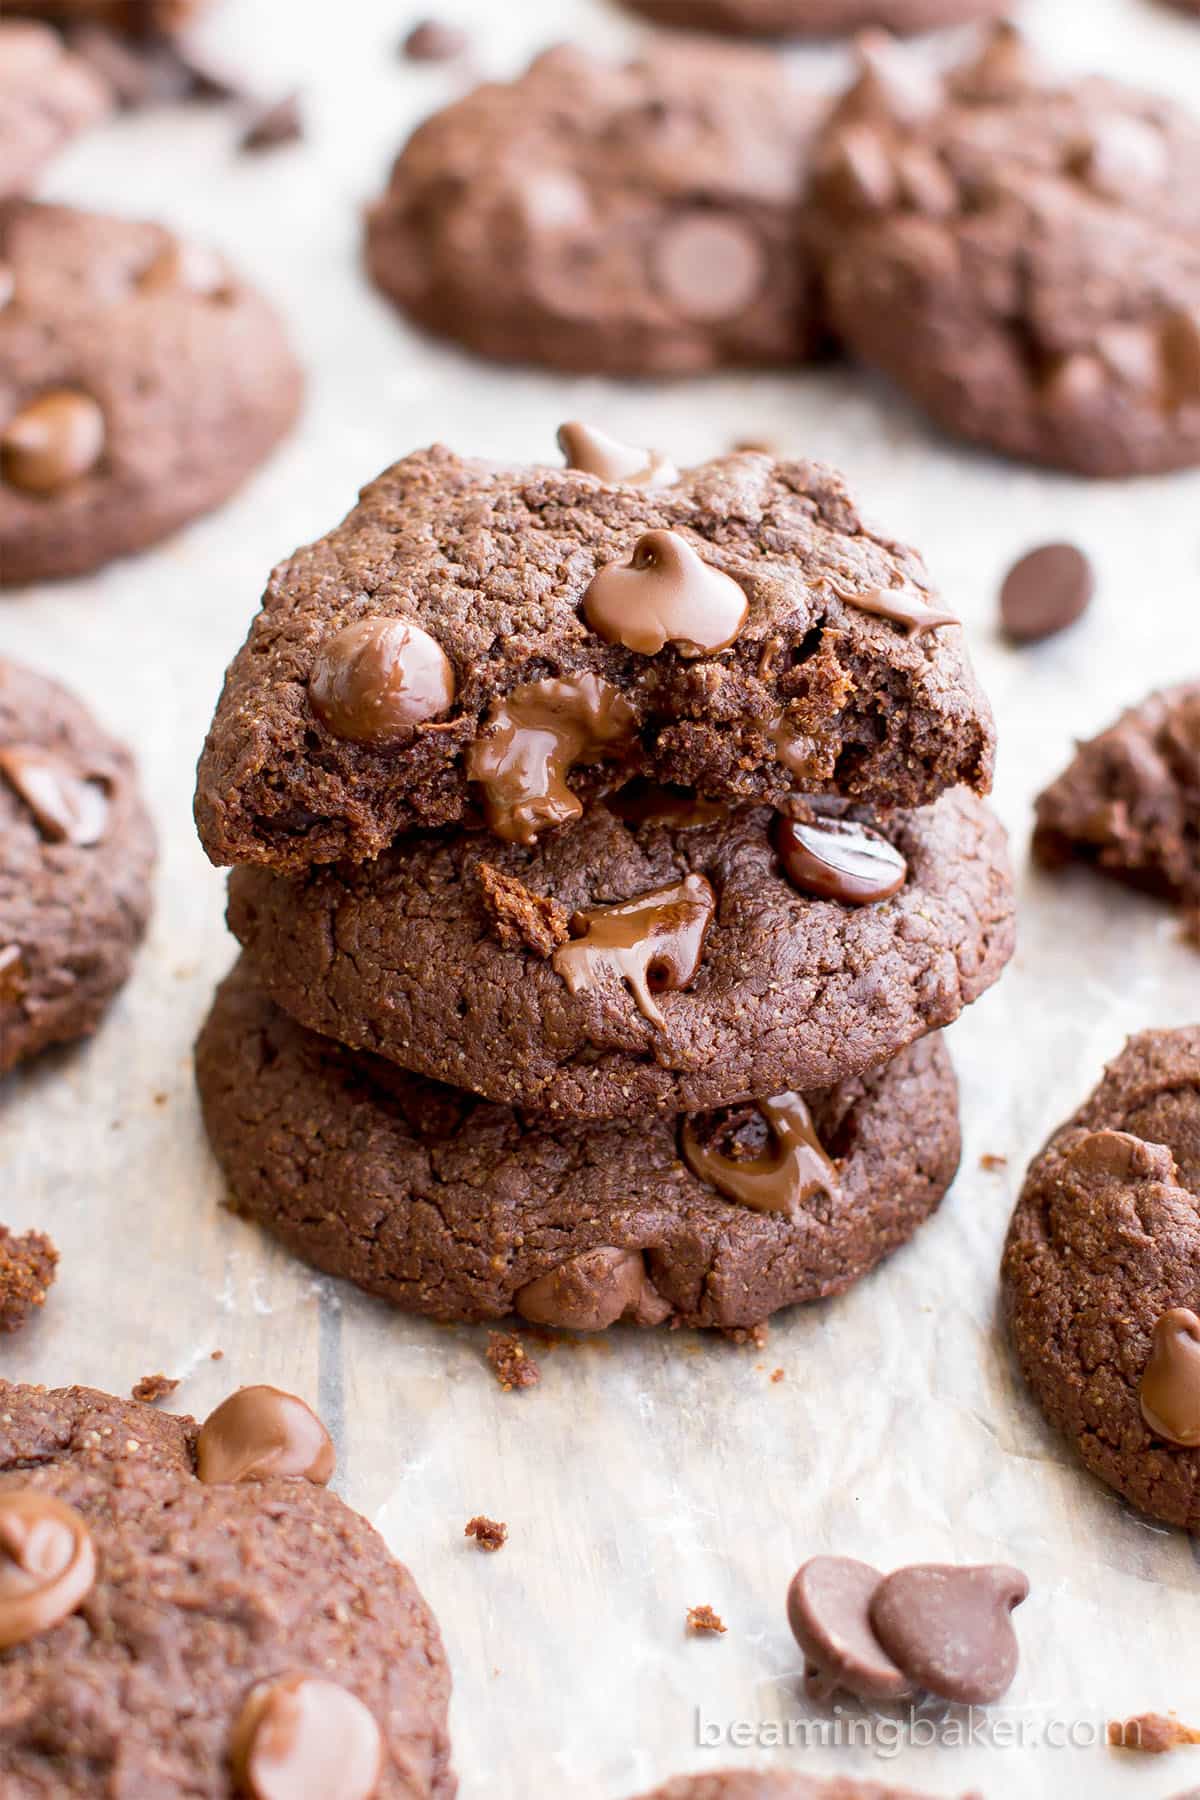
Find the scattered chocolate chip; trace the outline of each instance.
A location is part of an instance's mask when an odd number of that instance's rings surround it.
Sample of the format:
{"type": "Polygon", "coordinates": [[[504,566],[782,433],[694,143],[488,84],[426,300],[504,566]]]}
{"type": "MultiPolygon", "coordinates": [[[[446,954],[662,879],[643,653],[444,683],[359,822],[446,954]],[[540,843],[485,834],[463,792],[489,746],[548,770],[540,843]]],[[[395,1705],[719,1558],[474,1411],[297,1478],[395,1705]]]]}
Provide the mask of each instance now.
{"type": "Polygon", "coordinates": [[[383,1740],[374,1716],[358,1697],[336,1683],[296,1672],[252,1687],[235,1725],[230,1745],[230,1759],[238,1792],[254,1800],[299,1800],[302,1795],[337,1795],[338,1800],[369,1800],[376,1793],[383,1766],[383,1740]]]}
{"type": "Polygon", "coordinates": [[[507,1539],[508,1533],[507,1523],[493,1520],[483,1515],[477,1515],[468,1522],[464,1530],[464,1535],[473,1539],[480,1549],[493,1553],[503,1546],[507,1539]]]}
{"type": "Polygon", "coordinates": [[[390,744],[409,735],[414,727],[443,715],[454,702],[456,687],[453,668],[437,640],[419,627],[402,619],[370,618],[348,625],[319,647],[307,685],[314,711],[331,732],[348,741],[377,746],[390,744]]]}
{"type": "Polygon", "coordinates": [[[1155,1322],[1151,1353],[1139,1387],[1139,1404],[1144,1419],[1150,1430],[1168,1442],[1186,1448],[1200,1447],[1200,1319],[1194,1311],[1183,1307],[1170,1309],[1155,1322]]]}
{"type": "Polygon", "coordinates": [[[180,1385],[180,1380],[166,1377],[163,1373],[145,1375],[136,1383],[131,1391],[131,1396],[135,1401],[151,1404],[174,1393],[180,1385]]]}
{"type": "Polygon", "coordinates": [[[570,919],[574,938],[554,952],[554,966],[572,994],[587,992],[609,976],[627,983],[644,1018],[661,1030],[666,1021],[653,995],[687,989],[701,966],[704,941],[715,915],[717,899],[706,877],[693,873],[671,887],[650,892],[623,903],[578,911],[570,919]]]}
{"type": "Polygon", "coordinates": [[[840,1689],[863,1700],[897,1699],[912,1691],[912,1682],[879,1643],[869,1621],[869,1604],[882,1578],[880,1571],[855,1559],[820,1555],[805,1563],[792,1579],[787,1595],[788,1622],[805,1657],[805,1685],[810,1697],[824,1702],[840,1689]]]}
{"type": "Polygon", "coordinates": [[[282,1477],[303,1478],[317,1485],[326,1485],[334,1473],[335,1453],[331,1438],[316,1414],[300,1398],[268,1385],[241,1387],[210,1414],[199,1429],[195,1443],[197,1479],[207,1483],[230,1483],[282,1477]]]}
{"type": "Polygon", "coordinates": [[[887,900],[902,889],[907,879],[907,864],[902,854],[880,833],[851,821],[829,818],[805,820],[781,815],[776,822],[774,842],[787,876],[800,891],[855,907],[887,900]]]}
{"type": "Polygon", "coordinates": [[[19,1235],[0,1225],[0,1333],[11,1333],[23,1328],[34,1310],[43,1306],[56,1274],[59,1257],[57,1248],[49,1237],[37,1230],[19,1235]]]}
{"type": "Polygon", "coordinates": [[[1015,1675],[1019,1653],[1010,1613],[1028,1596],[1029,1582],[1021,1571],[1004,1565],[960,1566],[929,1564],[908,1566],[884,1577],[872,1594],[868,1608],[871,1628],[888,1655],[919,1686],[950,1701],[984,1705],[1006,1693],[1015,1675]]]}
{"type": "Polygon", "coordinates": [[[532,1387],[540,1381],[540,1371],[536,1363],[528,1356],[517,1334],[489,1332],[488,1345],[485,1355],[499,1385],[505,1392],[532,1387]]]}
{"type": "Polygon", "coordinates": [[[431,18],[420,21],[412,27],[403,40],[400,49],[401,55],[408,60],[419,62],[441,62],[453,60],[464,54],[470,44],[467,34],[462,28],[431,18]]]}
{"type": "Polygon", "coordinates": [[[686,1617],[686,1627],[689,1632],[696,1635],[723,1635],[727,1628],[718,1614],[708,1604],[689,1608],[686,1617]]]}
{"type": "Polygon", "coordinates": [[[1146,1713],[1121,1721],[1108,1721],[1106,1734],[1108,1746],[1151,1754],[1163,1754],[1183,1745],[1200,1744],[1200,1730],[1185,1725],[1173,1715],[1146,1713]]]}
{"type": "Polygon", "coordinates": [[[1009,570],[1000,593],[1000,613],[1002,625],[1008,636],[1018,642],[1035,642],[1061,631],[1081,617],[1092,599],[1095,584],[1094,569],[1085,554],[1070,543],[1047,544],[1026,554],[1009,570]]]}
{"type": "Polygon", "coordinates": [[[551,897],[535,894],[514,876],[510,876],[483,861],[476,868],[485,906],[493,920],[496,935],[501,944],[510,949],[526,948],[543,957],[549,956],[556,947],[570,939],[569,914],[566,908],[551,897]]]}
{"type": "Polygon", "coordinates": [[[640,655],[656,655],[670,642],[684,658],[697,658],[726,648],[737,639],[749,609],[745,593],[737,582],[708,563],[676,532],[659,529],[641,535],[628,563],[613,563],[598,571],[585,592],[583,605],[586,622],[607,642],[618,642],[640,655]]]}
{"type": "Polygon", "coordinates": [[[0,469],[9,485],[31,494],[46,495],[57,493],[85,475],[99,462],[106,444],[106,422],[99,404],[87,394],[69,388],[45,393],[11,417],[0,433],[0,469]]]}
{"type": "Polygon", "coordinates": [[[239,141],[239,148],[245,152],[255,153],[270,150],[300,141],[305,136],[302,110],[298,93],[292,93],[266,107],[250,121],[239,141]]]}
{"type": "Polygon", "coordinates": [[[85,1521],[74,1509],[43,1491],[11,1486],[0,1492],[0,1650],[8,1649],[53,1628],[77,1609],[94,1585],[96,1566],[95,1549],[85,1521]]]}

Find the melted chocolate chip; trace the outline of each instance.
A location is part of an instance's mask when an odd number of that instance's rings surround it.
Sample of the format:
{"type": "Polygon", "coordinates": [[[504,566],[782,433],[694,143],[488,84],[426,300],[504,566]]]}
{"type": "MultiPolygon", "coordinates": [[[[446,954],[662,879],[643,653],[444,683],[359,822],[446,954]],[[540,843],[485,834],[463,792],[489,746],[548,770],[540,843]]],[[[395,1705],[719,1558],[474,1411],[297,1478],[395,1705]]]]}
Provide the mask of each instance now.
{"type": "Polygon", "coordinates": [[[553,964],[572,994],[589,991],[612,975],[628,984],[644,1017],[661,1030],[666,1022],[652,994],[685,989],[696,976],[702,959],[704,941],[715,914],[715,895],[706,877],[692,873],[676,885],[651,892],[624,903],[577,912],[571,922],[577,937],[554,952],[553,964]]]}
{"type": "Polygon", "coordinates": [[[62,755],[35,745],[13,745],[0,750],[0,773],[29,809],[42,836],[50,843],[68,842],[79,847],[92,847],[103,839],[109,816],[109,799],[103,784],[80,775],[62,755]]]}
{"type": "Polygon", "coordinates": [[[775,847],[788,877],[800,891],[847,905],[864,905],[886,900],[899,892],[907,880],[907,864],[901,853],[881,834],[849,820],[829,819],[802,820],[781,816],[775,825],[775,847]]]}
{"type": "Polygon", "coordinates": [[[599,571],[585,592],[583,605],[586,622],[607,642],[618,642],[639,654],[656,655],[669,642],[687,659],[723,650],[735,641],[747,616],[748,602],[739,584],[704,561],[682,537],[669,530],[652,530],[639,539],[628,564],[611,564],[599,571]]]}
{"type": "Polygon", "coordinates": [[[626,445],[593,428],[579,422],[569,422],[559,427],[557,438],[568,467],[590,474],[610,483],[644,486],[650,488],[670,485],[678,479],[678,471],[671,462],[657,453],[626,445]]]}
{"type": "Polygon", "coordinates": [[[97,464],[104,450],[106,438],[105,417],[96,401],[80,391],[64,389],[47,392],[12,416],[0,435],[0,467],[8,484],[30,494],[53,495],[88,473],[97,464]]]}
{"type": "Polygon", "coordinates": [[[720,1147],[720,1135],[705,1142],[696,1118],[685,1118],[680,1139],[684,1158],[695,1175],[728,1198],[755,1211],[796,1217],[805,1199],[820,1190],[836,1199],[841,1192],[837,1168],[820,1143],[807,1104],[799,1094],[789,1092],[756,1103],[770,1133],[771,1145],[763,1155],[748,1158],[728,1153],[720,1147]]]}
{"type": "Polygon", "coordinates": [[[489,826],[500,837],[525,844],[535,843],[542,831],[580,818],[583,804],[567,785],[567,775],[576,764],[619,755],[632,743],[637,725],[633,711],[618,690],[591,673],[568,679],[549,679],[521,687],[493,703],[481,734],[467,749],[467,774],[483,787],[485,813],[489,826]]]}
{"type": "Polygon", "coordinates": [[[852,1558],[820,1555],[807,1561],[798,1571],[789,1586],[787,1605],[789,1624],[806,1659],[806,1690],[814,1700],[827,1701],[840,1689],[862,1700],[893,1700],[913,1692],[912,1681],[886,1653],[870,1625],[870,1602],[883,1577],[878,1570],[852,1558]]]}
{"type": "Polygon", "coordinates": [[[300,1398],[270,1386],[260,1385],[240,1388],[212,1412],[199,1429],[196,1441],[196,1469],[198,1480],[207,1483],[231,1483],[280,1477],[299,1477],[324,1486],[334,1473],[335,1453],[329,1434],[315,1413],[300,1398]]]}
{"type": "Polygon", "coordinates": [[[442,715],[454,703],[456,688],[453,669],[439,643],[421,628],[405,620],[376,618],[358,621],[340,630],[318,650],[309,679],[309,697],[319,718],[337,737],[379,747],[406,737],[414,727],[442,715]]]}
{"type": "Polygon", "coordinates": [[[643,778],[636,778],[606,798],[604,803],[611,812],[628,824],[655,826],[673,830],[691,830],[722,819],[729,814],[728,804],[704,798],[689,789],[658,784],[643,778]]]}
{"type": "Polygon", "coordinates": [[[652,263],[656,284],[665,301],[683,318],[708,324],[737,317],[756,300],[767,282],[768,258],[762,239],[745,221],[735,215],[695,210],[666,223],[652,248],[652,263]]]}
{"type": "Polygon", "coordinates": [[[961,623],[953,613],[931,606],[923,595],[912,589],[888,588],[841,594],[843,600],[857,609],[889,620],[902,626],[910,637],[948,625],[961,623]]]}
{"type": "Polygon", "coordinates": [[[1001,1697],[1011,1685],[1020,1655],[1010,1613],[1028,1596],[1029,1582],[1021,1571],[1005,1565],[958,1566],[931,1564],[902,1568],[882,1580],[869,1601],[869,1624],[888,1655],[917,1685],[947,1700],[984,1705],[1001,1697]]]}
{"type": "Polygon", "coordinates": [[[85,1520],[71,1507],[36,1489],[10,1488],[0,1492],[0,1649],[7,1649],[53,1628],[78,1608],[95,1583],[96,1553],[85,1520]]]}
{"type": "Polygon", "coordinates": [[[373,1714],[358,1697],[337,1683],[298,1672],[252,1687],[233,1730],[229,1757],[239,1793],[251,1800],[315,1800],[319,1796],[336,1796],[336,1800],[371,1800],[377,1789],[383,1765],[383,1740],[373,1714]]]}
{"type": "Polygon", "coordinates": [[[578,1254],[524,1286],[514,1297],[515,1310],[530,1322],[556,1328],[587,1332],[604,1330],[622,1318],[646,1326],[660,1324],[671,1314],[671,1304],[660,1296],[650,1282],[642,1252],[605,1246],[578,1254]]]}
{"type": "Polygon", "coordinates": [[[1002,585],[1000,600],[1001,623],[1008,637],[1020,642],[1037,641],[1061,631],[1081,617],[1091,601],[1095,584],[1094,571],[1085,553],[1069,543],[1053,543],[1032,550],[1014,564],[1002,585]]]}
{"type": "Polygon", "coordinates": [[[1139,1387],[1139,1401],[1142,1415],[1150,1430],[1168,1442],[1186,1448],[1200,1447],[1200,1317],[1190,1309],[1179,1307],[1165,1312],[1154,1325],[1151,1353],[1139,1387]]]}

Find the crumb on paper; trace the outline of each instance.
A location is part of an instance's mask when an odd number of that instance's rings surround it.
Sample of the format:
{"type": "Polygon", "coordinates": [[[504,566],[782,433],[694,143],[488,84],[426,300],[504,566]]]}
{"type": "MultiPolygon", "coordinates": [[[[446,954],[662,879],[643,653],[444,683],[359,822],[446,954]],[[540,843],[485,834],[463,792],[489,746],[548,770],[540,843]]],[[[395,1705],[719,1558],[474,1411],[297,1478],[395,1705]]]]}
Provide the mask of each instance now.
{"type": "Polygon", "coordinates": [[[508,1528],[505,1522],[493,1520],[483,1515],[477,1515],[468,1522],[463,1535],[473,1538],[479,1549],[493,1553],[503,1546],[508,1537],[508,1528]]]}
{"type": "Polygon", "coordinates": [[[774,1385],[784,1380],[785,1376],[785,1370],[781,1367],[777,1367],[771,1372],[770,1380],[774,1385]]]}
{"type": "Polygon", "coordinates": [[[153,1095],[153,1103],[156,1107],[161,1108],[167,1105],[170,1097],[168,1093],[164,1091],[156,1091],[153,1095]]]}
{"type": "Polygon", "coordinates": [[[1006,1155],[991,1153],[984,1153],[980,1158],[980,1168],[987,1172],[995,1172],[1007,1168],[1008,1160],[1006,1155]]]}
{"type": "Polygon", "coordinates": [[[1126,1719],[1109,1721],[1107,1727],[1107,1741],[1110,1747],[1136,1751],[1153,1755],[1162,1754],[1184,1745],[1200,1744],[1200,1729],[1186,1726],[1172,1714],[1166,1715],[1151,1712],[1126,1719]]]}
{"type": "Polygon", "coordinates": [[[480,862],[477,872],[485,906],[492,919],[496,935],[503,948],[514,950],[523,947],[542,957],[547,957],[570,937],[569,914],[566,908],[553,898],[533,893],[518,879],[506,874],[487,863],[480,862]]]}
{"type": "Polygon", "coordinates": [[[34,1229],[20,1236],[0,1225],[0,1333],[14,1333],[26,1324],[32,1311],[43,1306],[56,1274],[60,1254],[50,1237],[34,1229]]]}
{"type": "Polygon", "coordinates": [[[225,1354],[223,1349],[217,1348],[212,1351],[210,1355],[210,1360],[217,1362],[223,1360],[225,1354]]]}
{"type": "Polygon", "coordinates": [[[765,1320],[748,1327],[721,1328],[721,1336],[730,1342],[740,1347],[749,1346],[756,1350],[764,1349],[768,1341],[769,1329],[765,1320]]]}
{"type": "Polygon", "coordinates": [[[540,1381],[540,1371],[537,1364],[528,1356],[520,1339],[515,1333],[489,1332],[486,1358],[500,1387],[506,1392],[532,1387],[540,1381]]]}
{"type": "Polygon", "coordinates": [[[718,1614],[708,1604],[688,1608],[686,1623],[688,1631],[697,1635],[707,1634],[716,1635],[724,1634],[727,1628],[718,1614]]]}
{"type": "Polygon", "coordinates": [[[732,446],[734,453],[757,453],[778,459],[778,448],[776,444],[765,438],[746,437],[735,440],[732,446]]]}
{"type": "Polygon", "coordinates": [[[134,1386],[130,1394],[134,1400],[151,1404],[175,1392],[180,1385],[179,1379],[171,1378],[160,1372],[143,1376],[134,1386]]]}

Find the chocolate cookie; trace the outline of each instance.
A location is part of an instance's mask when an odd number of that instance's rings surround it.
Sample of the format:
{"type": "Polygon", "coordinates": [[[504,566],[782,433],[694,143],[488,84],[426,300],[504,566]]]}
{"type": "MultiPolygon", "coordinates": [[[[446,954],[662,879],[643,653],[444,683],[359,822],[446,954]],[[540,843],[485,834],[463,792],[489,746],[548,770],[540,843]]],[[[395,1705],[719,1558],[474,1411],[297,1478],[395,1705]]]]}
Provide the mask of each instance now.
{"type": "Polygon", "coordinates": [[[995,742],[991,716],[968,664],[961,628],[937,604],[918,556],[864,526],[837,475],[818,465],[736,454],[679,475],[664,459],[571,425],[562,434],[572,468],[499,468],[437,448],[405,458],[372,483],[341,527],[276,569],[246,644],[232,665],[200,765],[196,809],[201,838],[212,860],[300,870],[312,862],[375,856],[403,829],[454,822],[481,805],[493,832],[521,842],[577,816],[587,795],[637,773],[723,795],[776,798],[791,789],[918,805],[958,782],[988,790],[995,742]]]}
{"type": "Polygon", "coordinates": [[[378,286],[419,324],[489,357],[593,373],[680,376],[728,365],[790,364],[814,355],[824,338],[814,265],[795,226],[806,178],[808,149],[826,103],[794,88],[783,66],[762,52],[671,42],[622,67],[564,45],[545,53],[515,83],[487,83],[422,124],[396,159],[386,192],[368,216],[367,267],[378,286]]]}
{"type": "Polygon", "coordinates": [[[184,26],[208,4],[208,0],[5,0],[9,13],[52,20],[65,25],[97,25],[136,38],[170,33],[184,26]]]}
{"type": "Polygon", "coordinates": [[[244,959],[223,984],[196,1048],[197,1077],[207,1130],[239,1210],[259,1220],[303,1258],[407,1309],[450,1320],[495,1320],[515,1311],[538,1324],[600,1330],[624,1316],[644,1325],[751,1326],[784,1306],[841,1292],[909,1238],[940,1202],[958,1166],[959,1140],[955,1078],[939,1035],[926,1038],[879,1071],[803,1099],[794,1094],[686,1120],[647,1118],[583,1127],[533,1126],[512,1111],[430,1082],[305,1030],[272,1005],[244,959]]]}
{"type": "Polygon", "coordinates": [[[368,1524],[322,1486],[333,1470],[332,1447],[322,1425],[302,1402],[271,1388],[242,1389],[204,1423],[82,1388],[52,1391],[2,1382],[0,1399],[0,1785],[9,1796],[183,1795],[268,1797],[335,1792],[345,1800],[452,1800],[446,1721],[449,1676],[437,1627],[410,1576],[368,1524]]]}
{"type": "Polygon", "coordinates": [[[861,77],[835,111],[815,160],[814,211],[823,217],[827,297],[833,326],[853,350],[897,381],[949,431],[1018,457],[1103,477],[1163,470],[1200,461],[1200,124],[1172,103],[1104,79],[1057,80],[1044,74],[1011,26],[999,26],[981,55],[937,78],[885,41],[865,44],[861,77]]]}
{"type": "Polygon", "coordinates": [[[132,756],[97,725],[82,705],[56,683],[0,656],[0,1074],[49,1045],[95,1032],[111,998],[126,980],[151,910],[150,881],[155,859],[155,834],[138,789],[132,756]]]}
{"type": "Polygon", "coordinates": [[[71,139],[106,113],[112,101],[104,84],[82,60],[68,52],[54,31],[35,23],[0,19],[0,200],[30,189],[41,170],[71,139]]]}
{"type": "Polygon", "coordinates": [[[1097,737],[1081,745],[1068,769],[1037,799],[1033,846],[1037,860],[1054,869],[1075,858],[1089,862],[1101,871],[1180,904],[1200,933],[1200,681],[1150,695],[1097,737]]]}
{"type": "Polygon", "coordinates": [[[533,849],[502,844],[480,832],[427,834],[400,841],[371,864],[315,869],[295,881],[246,866],[231,875],[229,919],[269,994],[304,1025],[438,1079],[542,1113],[576,1119],[700,1110],[753,1096],[824,1086],[885,1062],[922,1033],[946,1025],[999,976],[1013,948],[1012,893],[1003,830],[980,801],[958,790],[928,809],[882,817],[865,809],[793,822],[751,805],[723,814],[669,797],[621,796],[593,806],[578,825],[533,849]]]}
{"type": "Polygon", "coordinates": [[[642,1796],[640,1800],[932,1800],[929,1796],[915,1790],[843,1776],[824,1778],[775,1770],[731,1769],[676,1778],[642,1796]]]}
{"type": "Polygon", "coordinates": [[[302,380],[275,313],[217,256],[184,244],[162,228],[57,207],[15,201],[0,209],[0,261],[7,283],[0,313],[0,581],[11,584],[84,573],[122,554],[145,547],[230,496],[296,419],[302,380]]]}
{"type": "Polygon", "coordinates": [[[873,25],[905,36],[1002,12],[1007,0],[624,0],[627,5],[661,25],[741,36],[776,37],[845,35],[873,25]]]}
{"type": "Polygon", "coordinates": [[[1011,1337],[1025,1378],[1048,1419],[1072,1442],[1087,1467],[1146,1513],[1193,1532],[1200,1528],[1200,1112],[1200,1027],[1135,1035],[1108,1069],[1098,1088],[1032,1164],[1013,1216],[1003,1259],[1002,1284],[1011,1337]]]}

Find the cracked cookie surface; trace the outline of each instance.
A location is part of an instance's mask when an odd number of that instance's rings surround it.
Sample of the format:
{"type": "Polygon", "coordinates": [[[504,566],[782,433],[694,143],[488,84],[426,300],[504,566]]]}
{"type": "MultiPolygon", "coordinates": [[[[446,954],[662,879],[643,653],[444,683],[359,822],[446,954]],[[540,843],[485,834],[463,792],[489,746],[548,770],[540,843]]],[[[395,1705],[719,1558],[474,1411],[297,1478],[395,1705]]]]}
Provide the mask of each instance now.
{"type": "MultiPolygon", "coordinates": [[[[1175,1309],[1200,1309],[1200,1027],[1145,1032],[1130,1039],[1091,1096],[1032,1164],[1012,1219],[1002,1264],[1002,1286],[1010,1333],[1024,1377],[1045,1415],[1073,1446],[1089,1470],[1149,1515],[1193,1531],[1200,1529],[1200,1449],[1170,1442],[1145,1419],[1139,1397],[1161,1319],[1175,1309]]],[[[1195,1381],[1195,1404],[1200,1410],[1200,1382],[1195,1381]]]]}
{"type": "MultiPolygon", "coordinates": [[[[733,1327],[754,1325],[782,1306],[839,1293],[909,1238],[939,1203],[955,1173],[959,1151],[956,1082],[940,1036],[925,1038],[881,1071],[806,1098],[816,1132],[835,1165],[836,1196],[817,1188],[799,1197],[793,1214],[764,1213],[725,1197],[688,1167],[673,1117],[574,1127],[526,1122],[516,1112],[424,1080],[304,1030],[274,1006],[243,959],[223,984],[197,1046],[197,1076],[207,1129],[238,1209],[260,1221],[303,1258],[405,1308],[444,1319],[491,1320],[515,1311],[538,1323],[599,1329],[624,1316],[641,1323],[733,1327]]],[[[727,1131],[747,1156],[762,1154],[768,1127],[753,1104],[692,1124],[696,1134],[724,1143],[727,1131]]]]}

